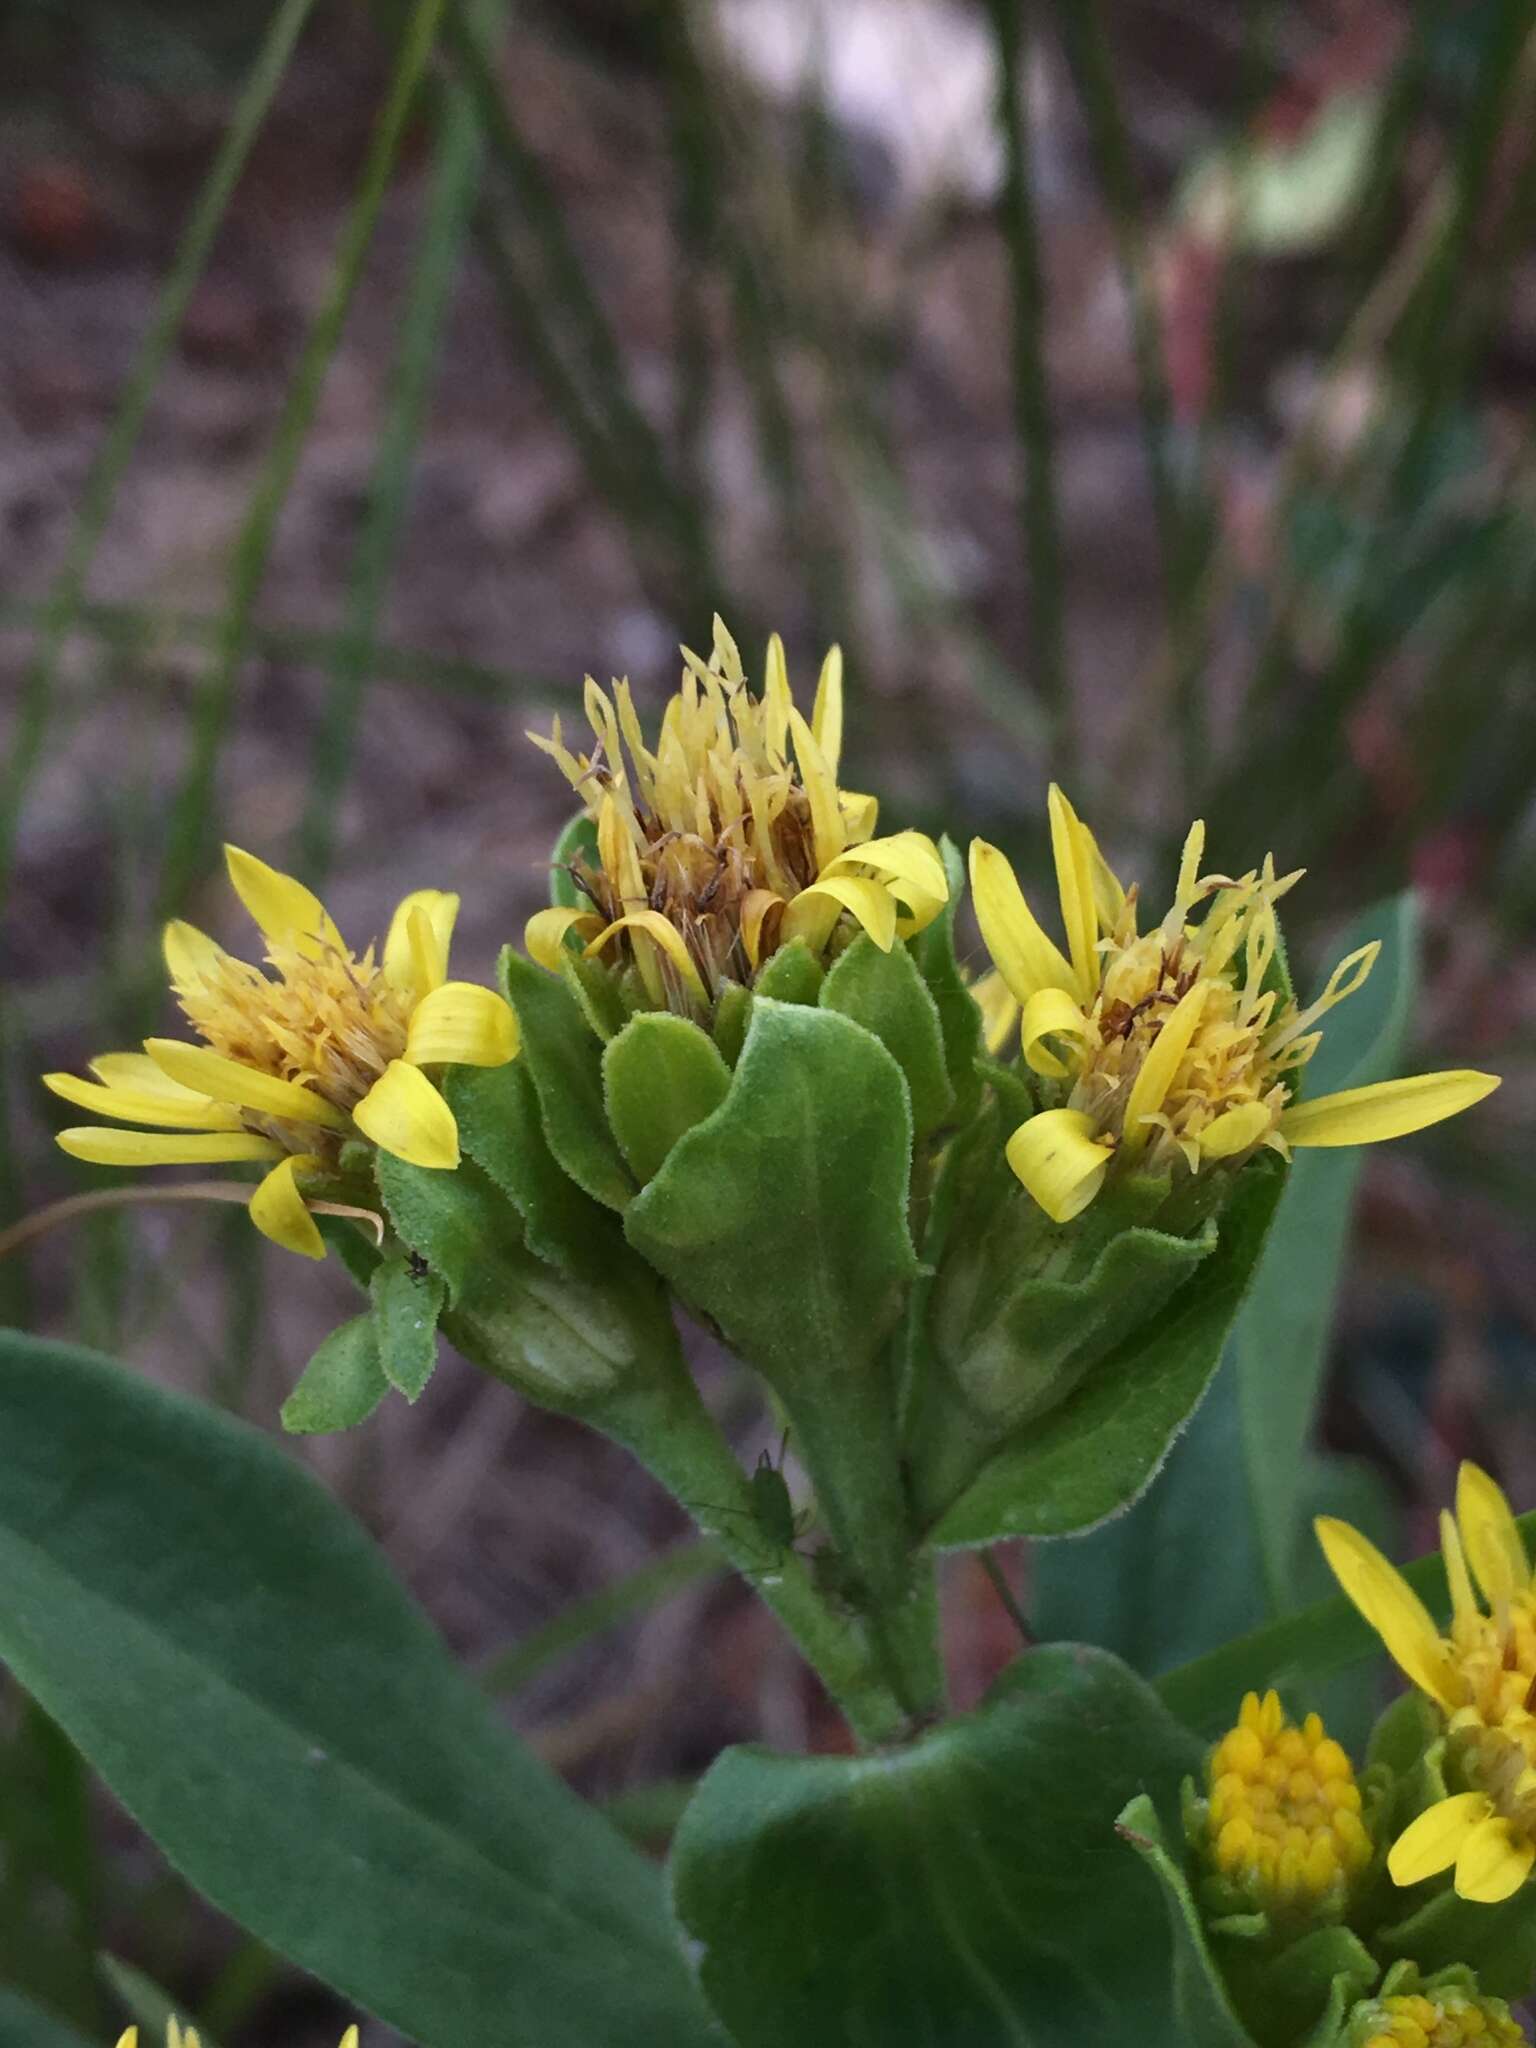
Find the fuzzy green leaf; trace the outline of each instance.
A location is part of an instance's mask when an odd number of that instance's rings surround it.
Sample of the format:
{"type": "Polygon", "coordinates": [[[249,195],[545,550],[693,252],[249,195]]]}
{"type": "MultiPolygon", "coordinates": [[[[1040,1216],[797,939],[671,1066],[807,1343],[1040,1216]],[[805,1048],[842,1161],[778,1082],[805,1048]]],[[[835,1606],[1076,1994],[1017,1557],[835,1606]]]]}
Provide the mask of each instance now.
{"type": "Polygon", "coordinates": [[[1235,2012],[1208,1943],[1200,1915],[1180,1865],[1166,1850],[1162,1825],[1152,1799],[1142,1792],[1128,1804],[1115,1823],[1120,1836],[1140,1855],[1160,1884],[1172,1934],[1174,1999],[1187,2048],[1253,2048],[1253,2039],[1235,2012]]]}
{"type": "Polygon", "coordinates": [[[348,1429],[367,1419],[388,1391],[390,1383],[382,1362],[375,1316],[370,1313],[347,1321],[323,1340],[280,1410],[283,1427],[293,1433],[327,1433],[348,1429]]]}
{"type": "Polygon", "coordinates": [[[955,924],[966,886],[965,864],[955,844],[945,835],[939,845],[949,884],[949,900],[941,913],[912,943],[913,955],[937,1006],[947,1071],[954,1097],[953,1118],[958,1123],[966,1123],[977,1109],[982,1084],[975,1065],[983,1050],[981,1014],[961,974],[955,948],[955,924]]]}
{"type": "Polygon", "coordinates": [[[710,1037],[691,1021],[662,1011],[637,1015],[605,1049],[602,1066],[604,1092],[610,1126],[633,1173],[643,1186],[654,1178],[680,1137],[719,1108],[731,1085],[731,1070],[710,1037]]]}
{"type": "Polygon", "coordinates": [[[601,1042],[589,1027],[570,987],[506,947],[501,957],[500,972],[504,992],[517,1014],[521,1032],[521,1060],[533,1081],[549,1148],[564,1172],[594,1199],[613,1209],[623,1209],[634,1194],[634,1181],[610,1131],[605,1114],[601,1072],[601,1042]]]}
{"type": "Polygon", "coordinates": [[[552,907],[589,910],[594,906],[577,886],[570,872],[570,863],[579,858],[595,869],[600,866],[595,824],[585,811],[579,811],[571,818],[558,837],[550,855],[550,902],[552,907]]]}
{"type": "Polygon", "coordinates": [[[373,1274],[370,1286],[379,1359],[387,1381],[414,1403],[424,1390],[437,1362],[437,1325],[446,1302],[446,1286],[442,1276],[398,1256],[381,1262],[373,1274]]]}
{"type": "Polygon", "coordinates": [[[867,934],[861,934],[830,969],[819,993],[820,1006],[848,1016],[878,1037],[896,1060],[907,1083],[916,1135],[920,1138],[937,1127],[953,1108],[954,1094],[947,1074],[938,1007],[906,947],[898,943],[883,952],[867,934]]]}
{"type": "Polygon", "coordinates": [[[254,1429],[79,1350],[9,1333],[0,1337],[0,1580],[0,1655],[185,1878],[234,1921],[424,2048],[519,2042],[566,2048],[633,2039],[702,2048],[713,2038],[650,1869],[509,1734],[484,1696],[459,1670],[359,1528],[283,1450],[254,1429]]]}
{"type": "Polygon", "coordinates": [[[675,1837],[671,1878],[678,1916],[698,1947],[701,1986],[741,2048],[858,2040],[862,2047],[1080,2048],[1087,2040],[1172,2048],[1184,2041],[1171,2005],[1171,1946],[1157,1887],[1115,1833],[1115,1818],[1134,1794],[1149,1789],[1171,1810],[1198,1750],[1145,1687],[1110,1656],[1063,1644],[1025,1656],[977,1713],[952,1720],[904,1749],[859,1759],[779,1757],[757,1749],[728,1750],[706,1776],[675,1837]]]}
{"type": "Polygon", "coordinates": [[[824,970],[803,939],[795,939],[775,952],[756,974],[753,991],[777,1001],[806,1005],[816,1004],[824,976],[824,970]]]}

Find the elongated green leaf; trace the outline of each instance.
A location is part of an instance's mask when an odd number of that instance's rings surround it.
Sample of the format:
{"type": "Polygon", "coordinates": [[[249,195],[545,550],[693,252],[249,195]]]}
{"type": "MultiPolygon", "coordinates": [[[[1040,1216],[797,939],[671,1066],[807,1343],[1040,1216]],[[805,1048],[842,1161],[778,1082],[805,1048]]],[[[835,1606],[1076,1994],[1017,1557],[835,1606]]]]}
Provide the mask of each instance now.
{"type": "Polygon", "coordinates": [[[955,844],[945,835],[939,843],[949,885],[949,899],[943,911],[913,942],[913,954],[937,1007],[947,1072],[954,1099],[951,1115],[957,1124],[967,1122],[978,1106],[981,1083],[975,1064],[983,1049],[980,1011],[961,974],[955,950],[955,923],[966,885],[965,864],[955,844]]]}
{"type": "Polygon", "coordinates": [[[0,1987],[0,2048],[99,2048],[96,2044],[19,1993],[0,1987]]]}
{"type": "Polygon", "coordinates": [[[1116,1823],[1123,1838],[1146,1861],[1162,1889],[1173,1941],[1174,1998],[1188,2048],[1252,2048],[1252,2038],[1233,2010],[1179,1861],[1165,1845],[1162,1827],[1153,1801],[1143,1793],[1130,1802],[1116,1823]]]}
{"type": "Polygon", "coordinates": [[[635,1182],[608,1127],[602,1090],[600,1041],[587,1024],[575,996],[565,984],[508,948],[503,951],[500,970],[503,988],[519,1019],[522,1041],[521,1060],[533,1081],[550,1150],[565,1173],[588,1195],[610,1208],[623,1209],[634,1194],[635,1182]]]}
{"type": "Polygon", "coordinates": [[[386,1380],[411,1401],[417,1399],[426,1386],[437,1361],[437,1325],[446,1301],[446,1285],[441,1277],[401,1256],[380,1263],[370,1281],[379,1358],[386,1380]]]}
{"type": "Polygon", "coordinates": [[[941,1546],[985,1543],[1006,1535],[1061,1535],[1092,1527],[1131,1503],[1154,1475],[1209,1384],[1261,1248],[1284,1177],[1262,1160],[1245,1168],[1221,1220],[1218,1245],[1157,1319],[1109,1354],[1061,1407],[1025,1429],[983,1472],[965,1496],[941,1519],[932,1539],[941,1546]]]}
{"type": "Polygon", "coordinates": [[[604,1093],[610,1125],[633,1173],[643,1185],[657,1174],[680,1136],[718,1109],[730,1087],[731,1071],[711,1038],[693,1022],[661,1011],[636,1015],[604,1050],[602,1065],[604,1093]]]}
{"type": "Polygon", "coordinates": [[[379,1333],[374,1316],[366,1313],[338,1327],[321,1342],[282,1408],[283,1427],[293,1433],[328,1433],[351,1428],[368,1418],[390,1388],[380,1356],[379,1333]]]}
{"type": "Polygon", "coordinates": [[[819,995],[820,1004],[850,1017],[877,1036],[896,1060],[907,1082],[916,1136],[923,1137],[941,1123],[953,1107],[954,1095],[948,1076],[937,1005],[906,946],[896,944],[884,952],[865,933],[852,944],[828,973],[819,995]]]}
{"type": "Polygon", "coordinates": [[[1171,2048],[1182,2041],[1171,2007],[1171,1947],[1158,1889],[1114,1829],[1126,1800],[1148,1789],[1172,1814],[1181,1777],[1197,1763],[1198,1749],[1135,1676],[1103,1653],[1064,1645],[1025,1656],[978,1713],[951,1721],[902,1751],[858,1759],[789,1758],[750,1748],[727,1751],[704,1780],[674,1839],[673,1896],[684,1927],[699,1944],[703,1990],[743,2048],[853,2041],[870,2048],[1081,2048],[1086,2041],[1171,2048]]]}
{"type": "Polygon", "coordinates": [[[634,2038],[703,2046],[710,2035],[650,1871],[507,1734],[347,1516],[273,1444],[237,1421],[132,1378],[107,1359],[9,1333],[0,1338],[0,1575],[0,1653],[191,1883],[258,1936],[428,2048],[491,2042],[561,2048],[634,2038]]]}

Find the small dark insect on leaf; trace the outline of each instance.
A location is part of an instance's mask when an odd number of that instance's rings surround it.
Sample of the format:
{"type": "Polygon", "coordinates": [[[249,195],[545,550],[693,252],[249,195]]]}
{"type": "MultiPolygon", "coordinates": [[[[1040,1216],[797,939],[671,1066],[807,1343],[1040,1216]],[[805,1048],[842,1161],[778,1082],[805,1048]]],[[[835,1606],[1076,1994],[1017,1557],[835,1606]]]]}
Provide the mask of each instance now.
{"type": "Polygon", "coordinates": [[[418,1251],[412,1250],[408,1253],[409,1270],[412,1278],[419,1281],[427,1277],[430,1269],[427,1261],[418,1251]]]}

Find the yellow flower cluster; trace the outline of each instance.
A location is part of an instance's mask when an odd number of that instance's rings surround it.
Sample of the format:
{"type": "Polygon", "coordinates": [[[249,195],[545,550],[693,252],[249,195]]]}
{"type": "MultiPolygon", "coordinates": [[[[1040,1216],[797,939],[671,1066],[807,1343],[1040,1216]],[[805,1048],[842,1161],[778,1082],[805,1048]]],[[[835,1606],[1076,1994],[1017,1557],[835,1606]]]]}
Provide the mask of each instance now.
{"type": "Polygon", "coordinates": [[[1477,1466],[1464,1462],[1458,1477],[1456,1516],[1441,1514],[1442,1545],[1453,1607],[1449,1634],[1443,1634],[1408,1583],[1364,1536],[1344,1522],[1322,1517],[1315,1526],[1326,1557],[1341,1585],[1409,1678],[1443,1715],[1447,1734],[1447,1774],[1457,1788],[1413,1821],[1389,1852],[1388,1868],[1395,1883],[1407,1886],[1454,1867],[1454,1889],[1465,1898],[1493,1903],[1508,1897],[1526,1880],[1536,1860],[1536,1585],[1519,1530],[1501,1488],[1477,1466]],[[1474,1581],[1488,1604],[1485,1613],[1474,1590],[1474,1581]]]}
{"type": "Polygon", "coordinates": [[[913,830],[875,839],[876,802],[838,787],[843,718],[842,657],[835,647],[825,658],[809,722],[795,705],[780,638],[769,640],[761,697],[750,693],[737,644],[717,617],[710,662],[685,649],[681,685],[666,706],[654,752],[645,742],[627,681],[615,682],[611,699],[588,677],[585,708],[595,741],[591,753],[575,754],[564,743],[558,719],[551,736],[528,735],[557,762],[595,825],[598,861],[574,860],[572,878],[593,907],[546,910],[531,919],[525,938],[530,956],[556,972],[572,936],[612,966],[634,968],[650,1005],[706,1014],[724,981],[746,984],[777,948],[797,938],[824,954],[846,913],[884,950],[930,923],[949,897],[944,866],[932,841],[913,830]]]}
{"type": "Polygon", "coordinates": [[[1363,2021],[1372,2030],[1361,2037],[1361,2048],[1528,2048],[1528,2038],[1501,2001],[1482,1998],[1464,1991],[1453,1989],[1433,1992],[1391,1995],[1372,2002],[1363,2021]]]}
{"type": "MultiPolygon", "coordinates": [[[[1204,825],[1196,821],[1184,844],[1174,902],[1155,928],[1139,932],[1137,892],[1122,885],[1059,787],[1051,787],[1049,814],[1066,952],[1038,924],[1004,855],[982,840],[972,842],[970,867],[977,917],[992,960],[1017,1010],[1025,1062],[1040,1079],[1047,1106],[1017,1128],[1007,1146],[1012,1170],[1054,1221],[1066,1223],[1094,1201],[1116,1157],[1154,1172],[1244,1160],[1260,1147],[1349,1145],[1404,1135],[1466,1109],[1498,1085],[1496,1077],[1461,1071],[1379,1083],[1296,1104],[1297,1075],[1320,1043],[1319,1019],[1363,984],[1380,948],[1364,946],[1338,965],[1319,999],[1303,1009],[1265,984],[1280,942],[1274,906],[1300,875],[1276,876],[1272,860],[1236,878],[1203,872],[1204,825]]],[[[998,996],[993,988],[985,996],[989,1038],[999,1036],[998,996]]]]}
{"type": "Polygon", "coordinates": [[[1208,1762],[1208,1853],[1216,1869],[1246,1895],[1255,1909],[1275,1913],[1305,1913],[1338,1902],[1371,1860],[1372,1843],[1361,1817],[1361,1796],[1349,1757],[1312,1712],[1299,1727],[1289,1723],[1275,1691],[1261,1699],[1253,1692],[1244,1698],[1236,1725],[1218,1742],[1208,1762]]]}
{"type": "Polygon", "coordinates": [[[318,1259],[325,1251],[302,1185],[335,1172],[345,1140],[358,1137],[423,1168],[452,1169],[460,1160],[456,1120],[431,1076],[450,1063],[496,1066],[516,1056],[519,1039],[514,1012],[495,991],[446,976],[458,897],[434,890],[416,891],[399,903],[380,954],[350,952],[325,908],[306,886],[236,847],[225,855],[232,886],[264,936],[269,973],[235,957],[190,924],[174,920],[164,930],[164,954],[173,990],[201,1044],[152,1037],[139,1052],[107,1054],[91,1061],[92,1081],[63,1072],[44,1075],[45,1085],[68,1102],[141,1128],[76,1127],[57,1135],[63,1150],[90,1163],[118,1166],[258,1161],[270,1167],[248,1204],[256,1227],[287,1248],[318,1259]]]}

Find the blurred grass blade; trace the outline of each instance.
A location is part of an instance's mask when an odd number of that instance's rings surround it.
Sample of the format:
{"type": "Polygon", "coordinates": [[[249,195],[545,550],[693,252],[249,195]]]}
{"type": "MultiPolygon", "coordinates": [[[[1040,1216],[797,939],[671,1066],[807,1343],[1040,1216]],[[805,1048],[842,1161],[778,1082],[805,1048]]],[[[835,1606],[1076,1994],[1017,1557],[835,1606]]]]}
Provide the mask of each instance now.
{"type": "Polygon", "coordinates": [[[682,1544],[591,1596],[572,1603],[517,1644],[492,1659],[481,1673],[481,1682],[488,1692],[502,1697],[526,1687],[545,1668],[584,1643],[664,1601],[700,1579],[725,1569],[718,1548],[707,1540],[682,1544]]]}
{"type": "Polygon", "coordinates": [[[996,59],[998,119],[1004,145],[1005,166],[1002,211],[1012,290],[1012,363],[1015,427],[1023,462],[1023,526],[1028,567],[1035,682],[1052,724],[1053,762],[1057,778],[1075,787],[1076,753],[1072,698],[1067,670],[1064,617],[1065,576],[1056,479],[1056,451],[1046,364],[1046,302],[1035,200],[1026,72],[1030,44],[1025,0],[989,0],[996,59]]]}
{"type": "Polygon", "coordinates": [[[233,712],[241,665],[248,650],[252,615],[267,569],[277,526],[312,423],[320,391],[347,317],[416,94],[432,49],[446,0],[419,0],[411,10],[381,113],[374,128],[360,185],[347,219],[326,295],[310,330],[272,444],[234,547],[227,609],[222,622],[214,670],[199,695],[192,719],[191,756],[169,814],[157,905],[160,916],[169,916],[181,904],[205,854],[219,752],[233,712]]]}
{"type": "Polygon", "coordinates": [[[345,624],[316,734],[308,795],[298,832],[298,866],[317,887],[327,873],[334,851],[336,810],[349,772],[367,686],[376,668],[381,613],[407,513],[414,464],[437,363],[438,347],[457,277],[464,236],[477,187],[480,162],[479,134],[474,110],[463,90],[449,85],[436,99],[437,145],[431,187],[419,236],[418,253],[401,321],[401,339],[390,382],[364,526],[357,545],[345,624]]]}
{"type": "Polygon", "coordinates": [[[15,729],[0,783],[0,901],[5,897],[20,813],[45,735],[59,657],[77,613],[94,556],[155,391],[231,197],[315,0],[282,0],[234,110],[233,118],[198,198],[131,371],[115,420],[86,480],[79,517],[64,562],[40,620],[38,642],[23,675],[15,729]]]}
{"type": "Polygon", "coordinates": [[[141,2036],[146,2048],[157,2048],[167,2035],[167,2023],[173,2018],[182,2023],[196,2022],[200,2048],[218,2048],[218,2044],[201,2021],[171,1999],[161,1986],[143,1970],[110,1953],[104,1953],[97,1959],[100,1973],[115,1992],[131,2018],[145,2032],[141,2036]]]}

